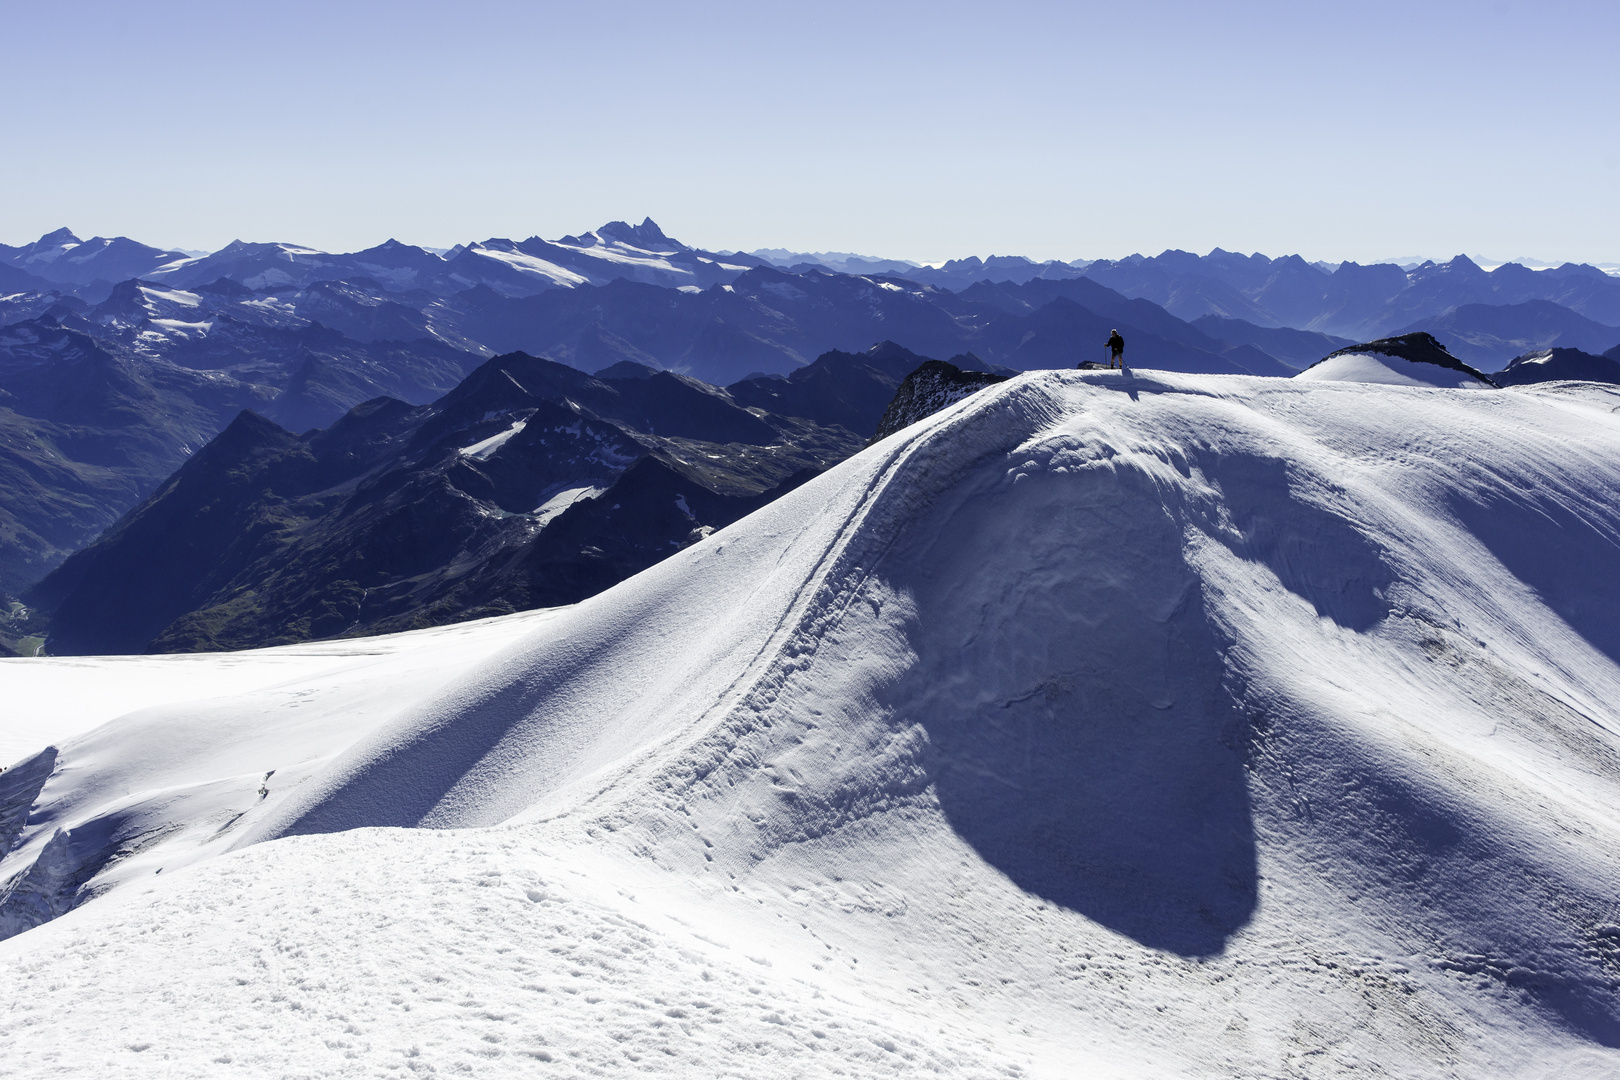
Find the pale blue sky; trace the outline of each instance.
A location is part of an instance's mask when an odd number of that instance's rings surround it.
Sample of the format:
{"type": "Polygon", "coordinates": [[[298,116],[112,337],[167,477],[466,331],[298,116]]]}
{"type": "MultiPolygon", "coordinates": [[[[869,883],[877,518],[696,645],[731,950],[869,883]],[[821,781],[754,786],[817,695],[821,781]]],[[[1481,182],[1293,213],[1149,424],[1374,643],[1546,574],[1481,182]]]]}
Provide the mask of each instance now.
{"type": "Polygon", "coordinates": [[[0,242],[21,243],[57,226],[190,248],[215,248],[234,238],[289,241],[346,251],[391,237],[437,247],[490,236],[562,235],[618,218],[654,217],[674,236],[708,248],[847,250],[923,260],[997,252],[1066,259],[1213,247],[1330,259],[1469,253],[1594,261],[1620,260],[1620,3],[1606,2],[1200,3],[472,3],[0,2],[0,242]]]}

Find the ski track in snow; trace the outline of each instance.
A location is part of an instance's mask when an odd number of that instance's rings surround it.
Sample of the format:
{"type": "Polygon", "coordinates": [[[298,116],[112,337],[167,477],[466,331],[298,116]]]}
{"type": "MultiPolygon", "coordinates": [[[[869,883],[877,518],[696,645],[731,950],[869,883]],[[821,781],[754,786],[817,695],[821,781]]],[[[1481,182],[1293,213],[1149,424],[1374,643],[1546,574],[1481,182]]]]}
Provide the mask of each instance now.
{"type": "MultiPolygon", "coordinates": [[[[143,709],[91,731],[64,722],[1,876],[0,1041],[18,1075],[557,1076],[1610,1076],[1620,1069],[1620,716],[1614,601],[1620,598],[1620,424],[1614,395],[1597,389],[1461,390],[1138,372],[1027,374],[951,406],[626,583],[572,608],[375,641],[388,658],[227,685],[202,701],[148,694],[143,709]]],[[[167,657],[72,661],[102,703],[167,657]]],[[[48,694],[34,695],[25,730],[49,731],[48,694]]]]}

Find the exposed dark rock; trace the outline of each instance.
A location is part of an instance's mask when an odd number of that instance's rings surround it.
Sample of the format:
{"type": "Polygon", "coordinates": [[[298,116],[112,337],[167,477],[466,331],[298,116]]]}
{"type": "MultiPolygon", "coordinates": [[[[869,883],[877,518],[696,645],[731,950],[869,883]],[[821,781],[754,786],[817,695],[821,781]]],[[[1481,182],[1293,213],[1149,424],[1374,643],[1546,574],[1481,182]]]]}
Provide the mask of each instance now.
{"type": "MultiPolygon", "coordinates": [[[[1528,353],[1516,358],[1501,371],[1491,376],[1499,386],[1513,386],[1561,380],[1620,383],[1620,356],[1600,356],[1570,348],[1551,348],[1528,353]]],[[[1620,346],[1610,352],[1620,354],[1620,346]]]]}
{"type": "Polygon", "coordinates": [[[639,571],[762,505],[861,447],[861,438],[839,427],[743,409],[723,391],[669,372],[607,380],[522,353],[491,359],[431,407],[384,399],[362,403],[330,428],[295,434],[246,411],[147,500],[44,580],[27,598],[50,611],[49,651],[58,654],[231,649],[411,628],[578,601],[639,571]]]}
{"type": "Polygon", "coordinates": [[[1324,361],[1340,355],[1374,353],[1393,357],[1416,363],[1426,363],[1468,374],[1489,385],[1497,385],[1491,378],[1453,356],[1428,332],[1417,332],[1344,347],[1323,358],[1324,361]]]}
{"type": "Polygon", "coordinates": [[[1007,376],[959,367],[960,363],[977,364],[979,358],[967,354],[953,358],[953,362],[929,360],[904,379],[884,414],[871,441],[876,442],[989,386],[1006,380],[1007,376]]]}

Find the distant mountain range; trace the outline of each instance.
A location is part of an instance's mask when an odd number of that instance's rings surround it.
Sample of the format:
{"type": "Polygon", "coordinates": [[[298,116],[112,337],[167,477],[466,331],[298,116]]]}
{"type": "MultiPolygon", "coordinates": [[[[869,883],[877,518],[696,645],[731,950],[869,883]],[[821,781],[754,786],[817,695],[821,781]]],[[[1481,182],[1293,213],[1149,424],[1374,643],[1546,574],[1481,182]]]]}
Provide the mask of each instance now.
{"type": "Polygon", "coordinates": [[[1483,372],[1539,350],[1573,348],[1595,356],[1620,345],[1620,280],[1592,267],[1568,265],[1535,271],[1511,263],[1488,272],[1463,256],[1444,264],[1325,266],[1299,258],[1174,251],[1113,261],[1038,262],[1014,256],[970,257],[932,266],[846,253],[712,252],[673,240],[649,219],[550,240],[489,238],[438,253],[392,240],[361,252],[333,254],[293,244],[236,242],[205,256],[154,247],[123,237],[82,240],[64,228],[18,248],[0,245],[0,585],[0,599],[20,594],[151,494],[245,408],[295,439],[333,425],[360,404],[385,396],[415,409],[437,403],[492,357],[521,352],[618,381],[664,370],[725,390],[736,407],[801,418],[811,398],[833,411],[822,418],[861,440],[872,432],[904,370],[875,398],[841,383],[869,376],[825,358],[863,356],[878,341],[920,358],[973,356],[973,366],[999,373],[1101,360],[1110,331],[1122,333],[1133,366],[1196,372],[1287,376],[1351,342],[1423,330],[1483,372]]]}
{"type": "Polygon", "coordinates": [[[1403,333],[1421,330],[1433,333],[1454,355],[1476,365],[1494,368],[1501,364],[1501,358],[1549,348],[1575,349],[1598,354],[1616,345],[1616,328],[1596,322],[1562,305],[1545,300],[1530,300],[1519,303],[1499,305],[1473,303],[1461,305],[1445,314],[1421,320],[1402,329],[1403,333]]]}
{"type": "Polygon", "coordinates": [[[637,226],[614,221],[594,231],[549,242],[535,236],[521,242],[497,238],[457,246],[441,256],[425,249],[391,240],[376,247],[349,254],[333,254],[294,244],[235,242],[200,258],[154,248],[125,238],[80,240],[68,229],[57,230],[22,248],[0,247],[0,265],[28,275],[38,282],[91,288],[134,278],[185,289],[229,279],[254,290],[307,286],[317,281],[367,279],[390,291],[426,290],[442,297],[481,284],[508,295],[528,295],[551,288],[598,284],[625,279],[673,287],[707,287],[765,262],[750,255],[721,256],[693,249],[669,238],[650,219],[637,226]]]}
{"type": "Polygon", "coordinates": [[[1502,386],[1511,386],[1560,381],[1600,382],[1620,385],[1620,345],[1599,357],[1573,348],[1556,348],[1537,350],[1518,357],[1504,369],[1493,376],[1493,381],[1502,386]]]}
{"type": "Polygon", "coordinates": [[[1243,256],[1217,250],[1204,257],[1174,250],[1155,257],[1091,263],[1084,275],[1128,296],[1150,299],[1178,317],[1191,320],[1209,315],[1246,321],[1262,327],[1287,327],[1358,339],[1386,336],[1468,304],[1513,305],[1535,300],[1554,302],[1605,326],[1620,326],[1620,279],[1593,266],[1570,264],[1537,272],[1518,264],[1505,264],[1488,273],[1462,254],[1443,264],[1427,262],[1409,271],[1392,264],[1359,265],[1348,261],[1330,272],[1295,255],[1274,260],[1261,255],[1243,256]]]}

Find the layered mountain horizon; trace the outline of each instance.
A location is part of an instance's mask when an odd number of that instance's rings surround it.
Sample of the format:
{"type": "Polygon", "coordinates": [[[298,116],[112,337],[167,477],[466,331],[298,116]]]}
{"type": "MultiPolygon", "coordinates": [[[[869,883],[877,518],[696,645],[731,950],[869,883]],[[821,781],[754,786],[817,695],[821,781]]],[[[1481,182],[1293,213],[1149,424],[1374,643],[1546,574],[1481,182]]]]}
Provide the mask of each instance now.
{"type": "MultiPolygon", "coordinates": [[[[862,356],[881,342],[921,362],[971,355],[971,367],[996,375],[1103,362],[1111,333],[1122,334],[1133,367],[1193,373],[1288,377],[1355,343],[1423,333],[1480,373],[1513,372],[1504,382],[1607,378],[1620,351],[1620,279],[1588,265],[1484,267],[1467,256],[1409,266],[1312,263],[1301,257],[1172,251],[1117,260],[1039,262],[1018,256],[969,257],[931,265],[845,253],[714,252],[676,240],[649,218],[555,238],[487,239],[437,251],[393,240],[355,253],[331,253],[296,244],[237,241],[205,255],[155,247],[124,237],[82,239],[65,227],[19,247],[0,246],[0,579],[0,608],[27,612],[13,601],[152,495],[247,409],[292,439],[331,428],[359,405],[384,398],[421,410],[444,398],[493,358],[522,353],[610,383],[663,372],[679,378],[655,384],[676,395],[683,378],[747,413],[803,417],[783,402],[812,388],[828,401],[862,397],[872,386],[841,384],[851,369],[817,362],[828,355],[862,356]]],[[[886,390],[837,421],[850,448],[870,437],[905,369],[886,373],[886,390]]],[[[799,454],[797,432],[782,435],[775,454],[799,454]]],[[[699,437],[717,447],[732,446],[728,433],[707,430],[699,437]]],[[[0,625],[0,644],[26,636],[0,625]]]]}
{"type": "MultiPolygon", "coordinates": [[[[437,250],[392,239],[353,253],[333,253],[296,243],[235,241],[208,254],[150,246],[126,237],[82,239],[64,226],[27,245],[0,245],[0,284],[21,290],[66,285],[74,296],[136,277],[187,287],[228,279],[256,288],[365,276],[392,292],[423,288],[436,292],[484,285],[511,296],[624,280],[702,289],[763,265],[794,272],[890,275],[955,291],[980,282],[1062,280],[1088,276],[1133,297],[1151,298],[1171,310],[1205,308],[1190,317],[1255,315],[1259,326],[1297,326],[1302,302],[1349,304],[1351,310],[1316,314],[1314,319],[1342,323],[1367,313],[1353,310],[1371,299],[1385,304],[1411,287],[1419,291],[1402,302],[1418,312],[1441,301],[1520,303],[1537,298],[1559,302],[1602,323],[1618,309],[1563,278],[1620,279],[1620,264],[1552,263],[1523,257],[1485,267],[1486,257],[1459,254],[1446,261],[1406,258],[1371,263],[1308,261],[1298,254],[1275,257],[1213,249],[1205,256],[1179,249],[1118,259],[1035,260],[1021,255],[968,256],[932,263],[847,252],[797,252],[781,247],[750,251],[702,250],[670,237],[648,216],[637,226],[621,220],[549,241],[537,235],[522,240],[494,237],[437,250]],[[1339,279],[1327,288],[1320,279],[1339,279]]],[[[1391,329],[1364,323],[1358,330],[1391,329]]],[[[1377,314],[1398,319],[1399,309],[1377,314]]]]}

